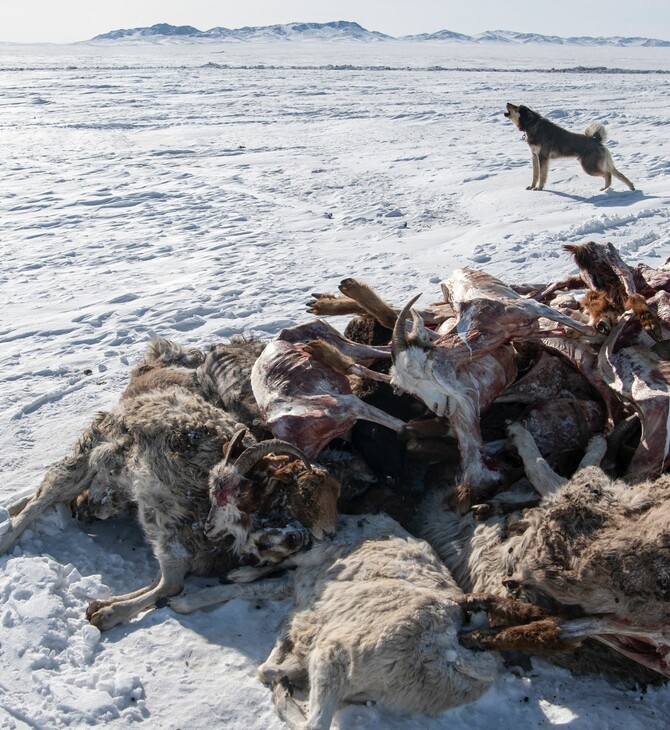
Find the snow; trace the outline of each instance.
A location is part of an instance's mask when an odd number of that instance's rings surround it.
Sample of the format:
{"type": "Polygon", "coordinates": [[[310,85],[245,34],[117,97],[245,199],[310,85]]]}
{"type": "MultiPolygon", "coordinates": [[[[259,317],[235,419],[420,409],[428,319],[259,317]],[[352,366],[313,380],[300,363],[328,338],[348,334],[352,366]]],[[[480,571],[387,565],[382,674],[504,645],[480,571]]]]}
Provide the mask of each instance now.
{"type": "MultiPolygon", "coordinates": [[[[344,276],[361,277],[398,305],[422,291],[425,301],[439,298],[439,282],[458,266],[482,268],[508,282],[549,281],[574,271],[561,243],[612,240],[627,261],[660,265],[670,254],[669,195],[670,55],[666,49],[416,44],[397,42],[378,44],[302,44],[0,46],[1,132],[0,223],[3,264],[0,274],[0,502],[34,491],[46,467],[69,451],[78,433],[96,411],[114,405],[130,370],[154,333],[202,347],[239,332],[270,338],[279,328],[307,320],[304,305],[312,291],[334,291],[344,276]],[[531,177],[529,149],[503,113],[506,101],[526,104],[577,131],[594,119],[607,124],[614,163],[638,186],[632,193],[619,183],[599,193],[600,179],[586,177],[575,160],[554,161],[546,192],[525,191],[531,177]],[[577,72],[579,68],[627,69],[621,72],[577,72]]],[[[280,729],[268,690],[255,680],[255,668],[268,655],[288,604],[237,602],[183,617],[161,608],[102,636],[84,620],[88,600],[131,590],[150,582],[156,566],[131,518],[81,525],[62,506],[45,514],[0,561],[0,727],[13,728],[107,727],[280,729]]],[[[568,724],[573,728],[663,728],[670,709],[670,689],[631,690],[534,661],[528,676],[505,674],[479,702],[432,718],[398,716],[379,707],[345,706],[336,717],[339,728],[534,728],[568,724]]],[[[187,591],[208,582],[189,578],[187,591]]]]}

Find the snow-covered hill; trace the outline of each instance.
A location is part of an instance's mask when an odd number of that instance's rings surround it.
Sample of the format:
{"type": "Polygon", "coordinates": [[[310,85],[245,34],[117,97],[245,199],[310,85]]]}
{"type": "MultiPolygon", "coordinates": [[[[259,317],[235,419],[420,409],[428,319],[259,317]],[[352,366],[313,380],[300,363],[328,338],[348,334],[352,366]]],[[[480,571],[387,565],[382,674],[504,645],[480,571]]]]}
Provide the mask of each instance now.
{"type": "Polygon", "coordinates": [[[244,27],[236,29],[217,27],[202,31],[190,26],[174,26],[164,23],[142,28],[116,30],[95,37],[93,41],[142,40],[167,38],[181,40],[231,40],[240,41],[263,40],[351,40],[368,41],[390,39],[391,36],[365,29],[357,23],[342,21],[334,21],[327,23],[294,23],[255,27],[244,27]]]}
{"type": "MultiPolygon", "coordinates": [[[[326,23],[293,23],[233,29],[217,27],[202,31],[192,26],[175,26],[163,23],[147,27],[115,30],[95,37],[92,41],[143,41],[152,40],[158,42],[172,41],[187,42],[203,41],[302,40],[354,40],[368,42],[372,41],[399,40],[392,36],[375,31],[367,30],[357,23],[346,21],[335,21],[326,23]]],[[[422,41],[443,41],[447,42],[527,44],[536,43],[565,45],[570,44],[586,46],[639,46],[670,47],[670,41],[637,37],[577,37],[563,38],[558,36],[500,30],[488,31],[472,36],[445,29],[431,33],[403,36],[401,40],[422,41]]]]}

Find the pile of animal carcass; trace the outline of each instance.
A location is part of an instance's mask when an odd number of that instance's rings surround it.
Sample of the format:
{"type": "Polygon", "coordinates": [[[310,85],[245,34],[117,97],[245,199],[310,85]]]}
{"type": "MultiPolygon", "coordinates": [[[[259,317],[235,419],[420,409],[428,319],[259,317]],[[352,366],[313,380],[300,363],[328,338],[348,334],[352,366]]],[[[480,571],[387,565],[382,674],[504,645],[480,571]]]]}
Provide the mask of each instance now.
{"type": "Polygon", "coordinates": [[[231,597],[295,597],[295,606],[282,635],[258,676],[273,686],[278,712],[293,727],[328,727],[339,702],[352,698],[378,701],[406,712],[435,712],[475,698],[490,685],[500,668],[501,650],[548,653],[577,671],[607,672],[645,683],[670,677],[670,477],[664,474],[670,459],[670,268],[629,267],[610,243],[565,246],[575,259],[580,275],[548,285],[509,286],[481,271],[458,269],[442,284],[442,302],[419,308],[414,299],[399,311],[354,278],[341,282],[341,295],[316,294],[307,307],[317,316],[355,314],[343,335],[321,319],[283,330],[268,344],[238,338],[215,346],[206,354],[160,338],[153,340],[114,410],[97,415],[68,457],[50,467],[35,496],[10,506],[10,527],[0,538],[0,552],[6,552],[41,511],[58,501],[70,502],[79,517],[106,518],[132,504],[160,566],[160,579],[144,589],[89,605],[88,618],[103,631],[181,592],[187,572],[227,575],[229,583],[170,600],[175,611],[186,611],[231,597]],[[306,706],[293,698],[293,688],[310,687],[306,706]]]}

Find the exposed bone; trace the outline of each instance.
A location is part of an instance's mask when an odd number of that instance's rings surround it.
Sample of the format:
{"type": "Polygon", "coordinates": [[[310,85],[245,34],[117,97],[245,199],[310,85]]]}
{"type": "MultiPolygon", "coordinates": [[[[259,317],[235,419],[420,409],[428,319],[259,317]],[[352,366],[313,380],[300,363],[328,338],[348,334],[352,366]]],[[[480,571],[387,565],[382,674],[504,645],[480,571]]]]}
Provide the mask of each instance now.
{"type": "Polygon", "coordinates": [[[636,480],[659,474],[668,466],[670,455],[670,362],[660,358],[650,349],[636,343],[640,325],[631,312],[626,312],[605,341],[598,357],[598,366],[609,386],[614,390],[638,413],[642,426],[642,434],[639,446],[631,462],[627,473],[636,480]]]}

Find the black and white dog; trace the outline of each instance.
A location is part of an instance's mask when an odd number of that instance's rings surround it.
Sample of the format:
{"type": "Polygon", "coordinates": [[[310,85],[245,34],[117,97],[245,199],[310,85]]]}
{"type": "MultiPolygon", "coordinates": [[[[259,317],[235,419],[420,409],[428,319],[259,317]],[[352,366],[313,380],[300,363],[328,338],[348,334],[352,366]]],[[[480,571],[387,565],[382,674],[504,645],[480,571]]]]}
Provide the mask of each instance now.
{"type": "Polygon", "coordinates": [[[602,124],[594,122],[588,125],[583,134],[574,133],[562,128],[524,105],[515,105],[507,102],[505,114],[525,136],[532,153],[533,176],[531,185],[526,189],[535,190],[543,190],[546,183],[550,158],[573,157],[578,158],[585,172],[590,175],[603,177],[605,181],[602,191],[609,187],[613,176],[626,184],[631,190],[635,189],[633,183],[616,169],[610,153],[603,144],[606,138],[606,129],[602,124]]]}

